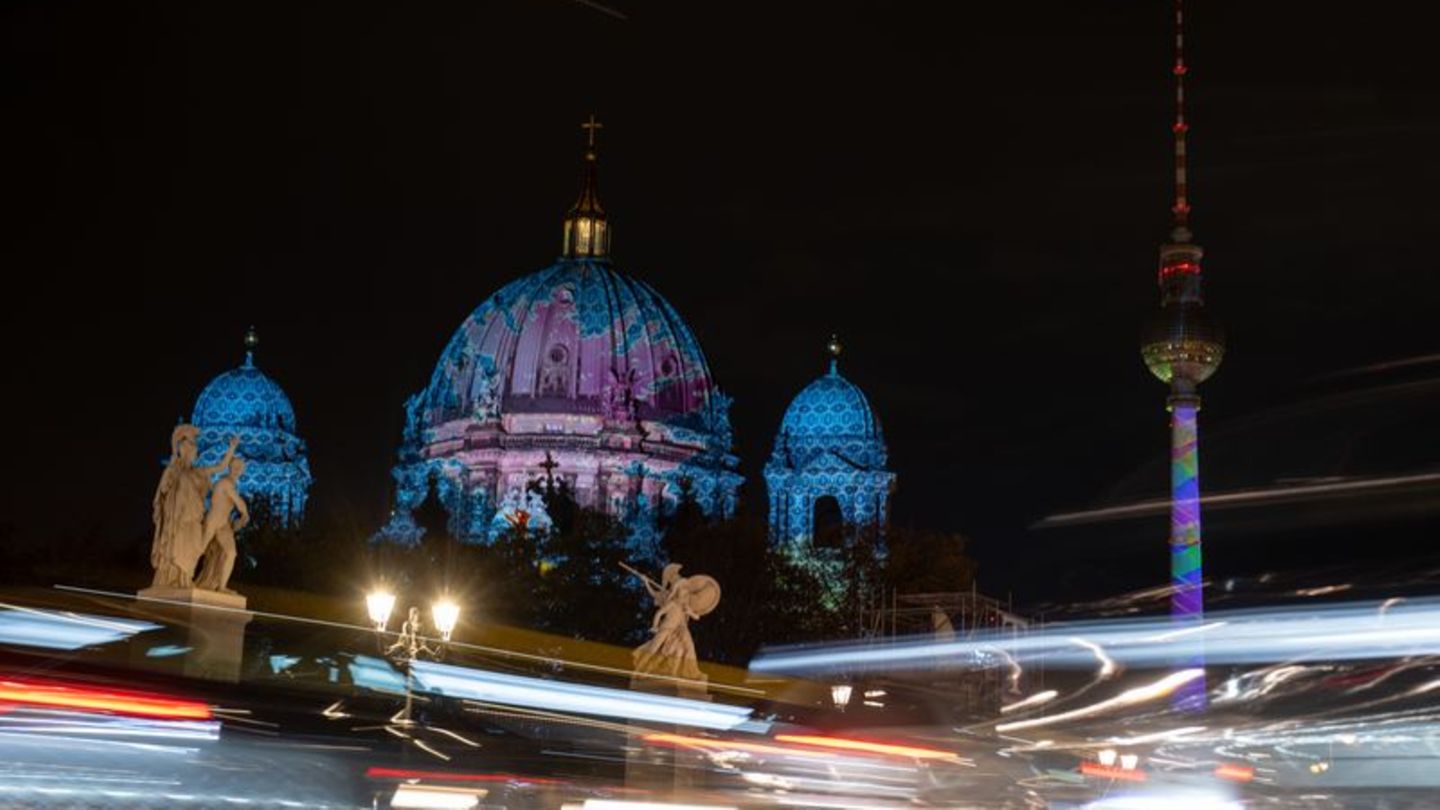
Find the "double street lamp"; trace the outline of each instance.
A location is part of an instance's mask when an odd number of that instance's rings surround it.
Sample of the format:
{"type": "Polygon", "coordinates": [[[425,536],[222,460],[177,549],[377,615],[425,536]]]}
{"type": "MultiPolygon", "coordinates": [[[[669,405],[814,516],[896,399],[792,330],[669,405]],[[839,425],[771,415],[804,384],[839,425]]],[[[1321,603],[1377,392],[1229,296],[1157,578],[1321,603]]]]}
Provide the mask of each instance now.
{"type": "Polygon", "coordinates": [[[443,596],[431,606],[431,627],[440,640],[439,647],[430,645],[426,636],[422,635],[423,627],[420,608],[413,606],[408,608],[407,616],[393,643],[385,645],[388,625],[396,604],[396,596],[388,590],[380,589],[366,595],[366,607],[370,621],[375,630],[378,643],[387,659],[401,667],[405,677],[405,706],[401,713],[394,718],[395,722],[404,725],[412,724],[412,669],[414,663],[427,657],[436,660],[442,658],[459,619],[460,607],[454,600],[443,596]]]}

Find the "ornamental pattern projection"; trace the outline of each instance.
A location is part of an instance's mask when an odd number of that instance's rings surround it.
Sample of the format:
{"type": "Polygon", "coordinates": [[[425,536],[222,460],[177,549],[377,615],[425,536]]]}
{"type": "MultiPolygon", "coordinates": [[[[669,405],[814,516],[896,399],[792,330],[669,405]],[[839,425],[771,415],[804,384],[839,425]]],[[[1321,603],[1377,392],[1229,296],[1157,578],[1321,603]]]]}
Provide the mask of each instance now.
{"type": "Polygon", "coordinates": [[[653,287],[615,271],[607,259],[569,258],[506,285],[482,303],[459,327],[443,352],[428,385],[408,401],[399,463],[393,470],[396,486],[395,512],[377,538],[414,543],[420,535],[410,513],[425,499],[433,469],[455,535],[473,542],[490,542],[507,525],[496,517],[501,503],[515,503],[527,486],[548,476],[565,483],[580,504],[620,517],[629,525],[637,550],[652,544],[656,520],[675,504],[686,481],[703,511],[712,515],[733,513],[739,483],[729,421],[730,399],[716,389],[697,339],[673,307],[653,287]]]}
{"type": "Polygon", "coordinates": [[[293,526],[302,521],[312,480],[304,442],[297,434],[295,416],[290,401],[280,386],[255,366],[252,352],[247,352],[243,365],[216,377],[203,389],[194,406],[191,421],[200,431],[198,439],[199,461],[203,466],[217,464],[223,455],[232,435],[241,438],[237,453],[246,460],[246,469],[238,484],[241,494],[255,511],[259,511],[278,525],[293,526]]]}
{"type": "Polygon", "coordinates": [[[769,499],[771,541],[786,544],[793,550],[808,553],[814,532],[816,503],[828,496],[837,502],[844,526],[883,528],[888,520],[889,498],[895,483],[895,475],[886,468],[887,454],[880,425],[862,391],[838,373],[837,362],[832,359],[829,372],[806,387],[787,407],[765,475],[769,499]]]}

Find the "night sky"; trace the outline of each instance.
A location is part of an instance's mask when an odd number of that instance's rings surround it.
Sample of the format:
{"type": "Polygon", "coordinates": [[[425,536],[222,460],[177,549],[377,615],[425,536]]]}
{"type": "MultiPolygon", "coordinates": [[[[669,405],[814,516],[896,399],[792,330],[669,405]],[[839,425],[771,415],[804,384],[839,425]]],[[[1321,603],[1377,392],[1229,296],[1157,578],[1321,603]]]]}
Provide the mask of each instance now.
{"type": "MultiPolygon", "coordinates": [[[[883,422],[899,481],[897,522],[969,534],[987,591],[1064,598],[1063,579],[1033,570],[1040,560],[1083,559],[1075,541],[1031,526],[1045,515],[1164,490],[1165,393],[1138,358],[1139,326],[1156,301],[1156,248],[1168,234],[1170,3],[1160,0],[1000,3],[612,3],[626,18],[565,0],[449,4],[6,3],[3,11],[7,221],[3,341],[5,451],[0,516],[18,538],[143,538],[170,429],[210,378],[240,362],[246,325],[259,328],[258,364],[290,393],[316,476],[311,508],[328,525],[367,536],[384,518],[405,397],[423,385],[454,328],[500,284],[552,262],[579,174],[580,122],[593,111],[602,122],[601,182],[618,268],[653,283],[691,323],[723,388],[730,391],[749,504],[763,501],[762,466],[787,400],[823,370],[827,335],[844,337],[843,372],[867,391],[883,422]]],[[[1207,303],[1229,332],[1230,355],[1204,391],[1203,427],[1218,436],[1305,397],[1317,376],[1437,351],[1440,108],[1430,29],[1395,6],[1196,0],[1189,5],[1193,226],[1206,251],[1207,303]]],[[[1138,588],[1167,576],[1163,520],[1125,552],[1118,585],[1138,588]]],[[[1289,468],[1257,448],[1203,467],[1207,489],[1267,471],[1308,477],[1335,470],[1289,468]]],[[[1244,552],[1220,530],[1206,538],[1212,564],[1242,571],[1244,552]]],[[[1311,443],[1341,443],[1355,426],[1342,414],[1305,429],[1311,443]]]]}

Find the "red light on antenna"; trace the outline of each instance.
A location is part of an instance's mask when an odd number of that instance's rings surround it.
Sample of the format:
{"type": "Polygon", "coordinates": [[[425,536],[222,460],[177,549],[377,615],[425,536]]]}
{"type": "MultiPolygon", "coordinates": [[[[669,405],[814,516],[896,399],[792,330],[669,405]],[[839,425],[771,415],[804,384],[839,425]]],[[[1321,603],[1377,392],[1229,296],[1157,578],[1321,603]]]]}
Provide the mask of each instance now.
{"type": "Polygon", "coordinates": [[[1162,266],[1160,273],[1162,278],[1184,274],[1199,274],[1201,271],[1199,263],[1191,261],[1180,261],[1162,266]]]}

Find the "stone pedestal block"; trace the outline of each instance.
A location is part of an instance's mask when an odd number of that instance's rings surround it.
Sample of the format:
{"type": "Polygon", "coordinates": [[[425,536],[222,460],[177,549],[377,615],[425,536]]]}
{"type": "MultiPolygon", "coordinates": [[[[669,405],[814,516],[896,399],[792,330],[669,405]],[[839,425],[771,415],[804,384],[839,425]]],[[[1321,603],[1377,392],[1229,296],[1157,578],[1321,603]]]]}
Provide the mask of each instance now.
{"type": "Polygon", "coordinates": [[[148,588],[138,592],[140,611],[173,628],[178,642],[188,649],[172,658],[182,676],[237,682],[241,673],[245,627],[254,615],[245,610],[247,599],[242,595],[198,589],[148,588]]]}
{"type": "MultiPolygon", "coordinates": [[[[646,743],[643,738],[650,734],[691,734],[695,730],[668,724],[630,722],[626,762],[626,787],[671,796],[691,790],[703,788],[703,775],[706,765],[704,755],[688,749],[673,746],[646,743]]],[[[703,685],[681,683],[637,676],[631,680],[631,690],[692,700],[709,701],[710,697],[703,685]]]]}

